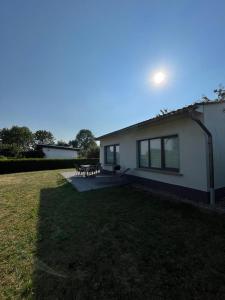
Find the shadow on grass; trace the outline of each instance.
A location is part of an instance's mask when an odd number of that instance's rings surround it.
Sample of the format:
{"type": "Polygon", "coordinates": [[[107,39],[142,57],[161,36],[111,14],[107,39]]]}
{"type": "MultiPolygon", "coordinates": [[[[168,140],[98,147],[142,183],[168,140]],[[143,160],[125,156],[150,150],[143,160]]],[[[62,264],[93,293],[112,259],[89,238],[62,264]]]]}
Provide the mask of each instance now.
{"type": "Polygon", "coordinates": [[[225,261],[223,251],[225,244],[222,232],[225,223],[215,220],[214,216],[203,214],[190,206],[165,203],[150,199],[148,195],[125,188],[117,188],[81,193],[76,192],[71,185],[62,181],[59,187],[52,189],[42,189],[40,199],[37,251],[33,278],[35,299],[194,299],[219,299],[224,293],[225,274],[223,268],[225,261]]]}

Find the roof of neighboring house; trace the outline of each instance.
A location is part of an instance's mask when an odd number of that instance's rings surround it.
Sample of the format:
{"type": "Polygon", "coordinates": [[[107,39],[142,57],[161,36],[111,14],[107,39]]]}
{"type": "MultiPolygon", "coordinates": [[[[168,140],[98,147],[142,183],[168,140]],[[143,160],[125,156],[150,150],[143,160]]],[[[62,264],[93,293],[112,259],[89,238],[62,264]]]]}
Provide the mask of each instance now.
{"type": "Polygon", "coordinates": [[[159,122],[163,120],[168,120],[176,116],[183,116],[188,115],[192,112],[196,110],[195,109],[201,105],[207,105],[216,104],[225,103],[225,101],[223,100],[217,101],[219,100],[216,100],[212,101],[207,101],[197,102],[195,103],[176,110],[171,111],[167,113],[160,114],[155,117],[151,118],[146,120],[129,126],[115,131],[109,133],[95,138],[95,140],[99,140],[108,136],[123,132],[124,131],[132,128],[139,127],[150,124],[159,122]]]}
{"type": "Polygon", "coordinates": [[[79,148],[75,148],[66,146],[50,145],[46,144],[38,144],[37,147],[42,148],[48,148],[55,149],[66,150],[79,151],[79,148]]]}

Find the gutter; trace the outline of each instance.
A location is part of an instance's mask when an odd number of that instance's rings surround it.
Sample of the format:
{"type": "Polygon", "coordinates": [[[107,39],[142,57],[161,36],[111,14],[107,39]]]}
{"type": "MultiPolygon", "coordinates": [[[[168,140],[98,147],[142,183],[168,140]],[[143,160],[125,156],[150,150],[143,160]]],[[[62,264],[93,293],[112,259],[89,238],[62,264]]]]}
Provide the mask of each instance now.
{"type": "Polygon", "coordinates": [[[214,206],[215,204],[215,195],[214,176],[214,168],[213,149],[213,141],[211,132],[208,129],[199,119],[194,116],[193,111],[191,114],[191,119],[197,123],[206,134],[208,139],[208,163],[209,167],[207,168],[208,170],[209,182],[210,200],[210,205],[214,206]]]}

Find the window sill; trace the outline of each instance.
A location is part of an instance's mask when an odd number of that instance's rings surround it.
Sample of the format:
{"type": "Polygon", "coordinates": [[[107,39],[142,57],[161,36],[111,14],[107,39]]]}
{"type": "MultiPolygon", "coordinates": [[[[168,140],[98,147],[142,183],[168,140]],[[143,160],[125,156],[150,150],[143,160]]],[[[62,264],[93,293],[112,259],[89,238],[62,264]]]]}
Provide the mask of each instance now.
{"type": "Polygon", "coordinates": [[[167,175],[182,176],[183,176],[183,174],[179,172],[166,170],[155,169],[147,168],[137,168],[134,170],[141,171],[150,172],[154,173],[158,173],[167,175]]]}

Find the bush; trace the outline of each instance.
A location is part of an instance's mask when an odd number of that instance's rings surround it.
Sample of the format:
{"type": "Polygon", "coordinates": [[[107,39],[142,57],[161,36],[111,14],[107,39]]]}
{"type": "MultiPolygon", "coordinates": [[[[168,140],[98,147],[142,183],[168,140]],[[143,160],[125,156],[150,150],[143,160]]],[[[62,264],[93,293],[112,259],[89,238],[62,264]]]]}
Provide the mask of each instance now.
{"type": "Polygon", "coordinates": [[[41,159],[14,159],[0,160],[0,174],[23,172],[33,171],[46,170],[60,169],[73,168],[81,165],[82,164],[98,164],[100,160],[96,159],[43,159],[39,158],[41,159]]]}
{"type": "Polygon", "coordinates": [[[20,156],[21,148],[19,147],[15,144],[10,144],[12,145],[6,144],[1,144],[0,147],[0,155],[2,155],[8,157],[18,157],[20,156]]]}
{"type": "Polygon", "coordinates": [[[0,160],[4,160],[8,158],[2,155],[0,155],[0,160]]]}
{"type": "Polygon", "coordinates": [[[45,154],[43,153],[42,149],[39,149],[35,150],[31,150],[23,152],[22,151],[22,156],[26,158],[44,158],[45,154]]]}

